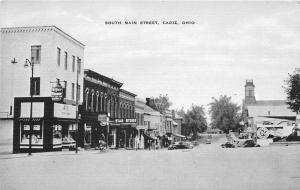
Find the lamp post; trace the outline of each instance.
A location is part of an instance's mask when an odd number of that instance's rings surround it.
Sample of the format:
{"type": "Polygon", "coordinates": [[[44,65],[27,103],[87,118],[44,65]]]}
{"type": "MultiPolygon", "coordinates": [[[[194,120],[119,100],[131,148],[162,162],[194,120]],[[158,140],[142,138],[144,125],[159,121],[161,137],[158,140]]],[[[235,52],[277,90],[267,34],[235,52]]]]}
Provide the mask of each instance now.
{"type": "Polygon", "coordinates": [[[106,146],[108,151],[108,144],[109,140],[108,142],[109,134],[109,123],[110,113],[108,113],[107,116],[108,116],[107,119],[107,135],[106,142],[107,140],[106,146]]]}
{"type": "Polygon", "coordinates": [[[34,63],[30,61],[26,58],[24,66],[26,69],[29,65],[31,67],[31,71],[30,86],[30,118],[29,122],[30,126],[29,132],[30,130],[29,139],[29,145],[28,156],[31,156],[32,154],[32,141],[31,143],[32,139],[32,106],[33,102],[32,98],[33,94],[32,84],[31,84],[33,79],[34,67],[34,63]]]}
{"type": "Polygon", "coordinates": [[[75,152],[77,155],[78,151],[78,138],[79,140],[78,136],[79,138],[78,131],[78,96],[80,92],[78,92],[78,77],[79,71],[78,66],[77,64],[76,79],[76,138],[75,142],[76,146],[75,150],[76,148],[75,152]]]}

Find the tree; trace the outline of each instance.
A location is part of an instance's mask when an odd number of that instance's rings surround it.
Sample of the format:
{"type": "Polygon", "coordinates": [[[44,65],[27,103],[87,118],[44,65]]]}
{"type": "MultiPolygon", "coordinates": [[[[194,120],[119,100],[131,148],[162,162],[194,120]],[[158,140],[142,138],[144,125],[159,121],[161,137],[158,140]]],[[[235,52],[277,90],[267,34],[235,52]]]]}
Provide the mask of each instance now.
{"type": "MultiPolygon", "coordinates": [[[[207,122],[205,116],[205,112],[203,106],[192,105],[190,109],[184,114],[184,123],[182,126],[182,131],[184,135],[188,135],[192,134],[194,138],[195,137],[196,137],[198,132],[202,132],[206,130],[207,126],[207,122]]],[[[184,111],[182,108],[179,113],[179,115],[184,113],[184,111]]]]}
{"type": "Polygon", "coordinates": [[[172,101],[171,103],[167,94],[163,95],[165,94],[160,94],[159,97],[154,98],[154,102],[156,110],[157,110],[161,113],[163,113],[168,109],[169,109],[172,104],[172,101]]]}
{"type": "Polygon", "coordinates": [[[237,130],[239,127],[239,122],[241,118],[238,112],[240,111],[240,106],[237,105],[231,101],[231,97],[227,97],[226,95],[221,95],[218,100],[215,98],[213,98],[213,102],[210,103],[209,114],[211,115],[211,119],[212,123],[211,124],[213,128],[218,128],[224,131],[224,132],[228,132],[230,130],[237,130]]]}
{"type": "Polygon", "coordinates": [[[284,87],[287,95],[287,101],[286,101],[289,106],[289,108],[298,114],[299,114],[300,110],[300,74],[295,71],[293,74],[289,74],[289,78],[285,81],[286,86],[284,87]]]}

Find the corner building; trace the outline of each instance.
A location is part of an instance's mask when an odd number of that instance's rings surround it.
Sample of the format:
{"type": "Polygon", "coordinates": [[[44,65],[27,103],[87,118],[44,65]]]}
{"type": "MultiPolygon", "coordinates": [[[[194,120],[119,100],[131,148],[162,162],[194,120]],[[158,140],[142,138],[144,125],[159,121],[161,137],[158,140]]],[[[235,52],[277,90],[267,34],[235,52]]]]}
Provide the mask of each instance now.
{"type": "Polygon", "coordinates": [[[84,46],[85,45],[55,26],[36,26],[32,27],[23,27],[1,28],[1,67],[0,82],[1,86],[0,113],[7,113],[5,116],[1,115],[0,120],[1,130],[6,129],[6,134],[8,137],[12,136],[13,142],[13,152],[27,152],[29,147],[29,137],[31,133],[32,138],[31,142],[33,151],[46,151],[61,150],[65,144],[71,143],[75,143],[76,119],[76,105],[82,103],[82,97],[83,73],[81,68],[83,68],[84,46]],[[55,89],[60,88],[59,95],[54,98],[55,89]],[[29,67],[25,69],[24,65],[26,58],[29,67]],[[33,78],[31,78],[31,65],[33,65],[33,78]],[[32,103],[32,117],[30,117],[31,101],[32,103]],[[32,130],[29,129],[32,125],[32,130]]]}

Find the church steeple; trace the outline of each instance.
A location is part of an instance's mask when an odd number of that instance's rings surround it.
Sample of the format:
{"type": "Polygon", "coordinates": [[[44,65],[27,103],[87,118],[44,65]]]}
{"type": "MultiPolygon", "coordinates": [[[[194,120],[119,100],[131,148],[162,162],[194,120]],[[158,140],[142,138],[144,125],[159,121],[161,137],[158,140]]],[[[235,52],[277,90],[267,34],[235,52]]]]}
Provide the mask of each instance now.
{"type": "Polygon", "coordinates": [[[245,103],[248,104],[252,104],[256,103],[255,94],[255,86],[253,82],[253,80],[246,80],[245,89],[245,103]]]}

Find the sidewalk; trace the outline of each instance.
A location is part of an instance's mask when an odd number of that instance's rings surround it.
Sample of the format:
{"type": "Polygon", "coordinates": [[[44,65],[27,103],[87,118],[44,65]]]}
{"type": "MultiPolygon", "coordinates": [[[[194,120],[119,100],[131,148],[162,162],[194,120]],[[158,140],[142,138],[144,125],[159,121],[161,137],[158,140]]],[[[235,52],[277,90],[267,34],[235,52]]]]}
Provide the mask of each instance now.
{"type": "MultiPolygon", "coordinates": [[[[131,149],[123,149],[125,148],[119,149],[109,149],[108,151],[100,152],[100,150],[98,150],[91,148],[93,149],[79,149],[77,154],[76,155],[75,150],[69,151],[68,149],[60,151],[46,152],[36,152],[32,153],[32,156],[36,157],[39,156],[59,156],[78,155],[83,155],[99,153],[103,154],[107,154],[121,152],[133,152],[148,151],[146,152],[157,151],[166,150],[165,148],[159,149],[153,150],[155,149],[148,150],[150,149],[137,149],[139,150],[131,149]]],[[[7,152],[9,151],[5,152],[0,152],[0,160],[3,159],[25,158],[28,157],[28,153],[20,153],[14,154],[11,152],[7,152]]]]}

